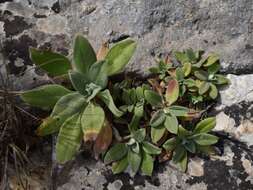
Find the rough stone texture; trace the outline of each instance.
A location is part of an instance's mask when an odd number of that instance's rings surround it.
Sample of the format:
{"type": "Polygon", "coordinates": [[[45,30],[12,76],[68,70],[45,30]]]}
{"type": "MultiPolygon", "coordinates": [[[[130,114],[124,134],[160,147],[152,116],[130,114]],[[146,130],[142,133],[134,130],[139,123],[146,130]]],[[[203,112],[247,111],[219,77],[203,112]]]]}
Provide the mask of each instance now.
{"type": "MultiPolygon", "coordinates": [[[[29,46],[55,50],[71,57],[71,43],[74,35],[78,32],[88,36],[96,50],[104,40],[113,43],[128,37],[132,37],[138,41],[138,49],[133,60],[128,67],[128,71],[136,71],[142,74],[146,73],[148,67],[153,64],[155,56],[163,56],[175,49],[191,48],[217,52],[221,55],[223,73],[228,73],[232,85],[222,90],[220,102],[215,111],[217,115],[217,125],[214,132],[222,138],[216,147],[220,154],[213,156],[209,159],[204,157],[195,157],[190,160],[187,174],[182,173],[175,169],[172,163],[165,163],[157,167],[152,178],[145,177],[138,175],[134,178],[128,174],[112,175],[109,166],[104,166],[101,162],[93,160],[87,153],[81,153],[71,166],[63,168],[55,181],[59,189],[110,190],[154,190],[158,189],[165,190],[169,189],[176,190],[182,189],[197,190],[213,190],[234,189],[246,190],[253,189],[253,141],[253,93],[253,4],[252,0],[144,0],[0,0],[0,42],[1,52],[0,73],[10,72],[9,78],[10,88],[15,90],[28,89],[50,81],[46,75],[34,67],[29,59],[28,50],[29,46]]],[[[45,184],[36,179],[30,179],[37,184],[35,189],[43,189],[45,184]]],[[[47,169],[46,175],[51,170],[49,165],[47,169]]]]}

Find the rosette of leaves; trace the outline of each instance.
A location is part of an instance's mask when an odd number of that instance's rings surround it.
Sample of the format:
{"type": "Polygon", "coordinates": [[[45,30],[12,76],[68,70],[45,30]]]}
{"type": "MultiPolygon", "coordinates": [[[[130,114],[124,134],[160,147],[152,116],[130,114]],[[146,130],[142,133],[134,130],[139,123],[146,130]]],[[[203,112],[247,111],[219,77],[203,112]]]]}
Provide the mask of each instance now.
{"type": "Polygon", "coordinates": [[[42,69],[46,71],[50,77],[67,75],[72,85],[73,89],[68,89],[63,86],[55,84],[45,85],[35,89],[26,91],[21,94],[21,98],[27,103],[33,106],[39,107],[43,109],[52,110],[52,112],[48,118],[44,119],[42,123],[37,130],[37,135],[44,136],[59,132],[57,139],[56,150],[56,158],[59,163],[64,163],[72,159],[80,148],[82,140],[94,142],[94,149],[96,156],[106,150],[110,144],[112,139],[112,129],[110,124],[104,111],[104,106],[108,107],[115,117],[120,117],[123,113],[115,105],[109,90],[107,89],[108,77],[122,71],[132,56],[136,48],[136,44],[132,39],[127,39],[117,43],[110,50],[104,46],[96,53],[86,38],[78,34],[74,41],[74,45],[72,62],[66,57],[60,54],[53,52],[34,49],[30,49],[30,56],[32,61],[42,69]]]}
{"type": "Polygon", "coordinates": [[[104,162],[107,164],[113,162],[112,169],[113,173],[116,174],[120,173],[124,171],[125,171],[129,166],[134,174],[135,174],[140,170],[145,175],[151,176],[153,171],[154,163],[154,157],[155,155],[159,155],[161,153],[161,149],[148,141],[146,138],[146,130],[145,128],[141,128],[131,133],[130,138],[127,143],[118,143],[111,147],[106,154],[104,158],[104,162]]]}
{"type": "Polygon", "coordinates": [[[218,95],[217,85],[224,85],[229,83],[229,80],[225,76],[218,73],[220,69],[220,65],[219,58],[217,54],[211,54],[206,57],[202,57],[203,51],[198,51],[194,52],[191,48],[183,52],[175,52],[175,56],[178,61],[183,65],[181,69],[177,68],[178,72],[176,72],[177,80],[181,81],[183,91],[182,95],[186,90],[186,86],[189,91],[189,94],[193,103],[197,103],[202,101],[207,98],[216,99],[218,95]]]}
{"type": "Polygon", "coordinates": [[[216,125],[216,121],[214,117],[210,117],[203,120],[199,122],[193,130],[188,130],[184,128],[180,125],[179,128],[177,136],[175,136],[169,139],[163,144],[163,148],[167,150],[168,151],[172,151],[173,153],[173,161],[181,167],[182,171],[186,171],[187,167],[188,157],[189,153],[192,154],[201,153],[201,152],[206,154],[211,152],[211,145],[217,143],[218,139],[219,138],[209,133],[215,126],[216,125]]]}

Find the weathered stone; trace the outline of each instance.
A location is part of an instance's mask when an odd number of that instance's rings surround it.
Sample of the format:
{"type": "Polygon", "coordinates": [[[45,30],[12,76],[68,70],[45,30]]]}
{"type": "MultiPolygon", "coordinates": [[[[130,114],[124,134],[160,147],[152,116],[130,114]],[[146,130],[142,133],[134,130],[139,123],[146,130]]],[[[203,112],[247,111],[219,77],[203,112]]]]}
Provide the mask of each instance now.
{"type": "MultiPolygon", "coordinates": [[[[177,190],[181,189],[200,190],[226,189],[237,190],[244,190],[253,189],[252,164],[253,157],[252,153],[253,91],[253,19],[252,15],[253,9],[252,0],[231,0],[227,1],[209,0],[173,0],[169,1],[161,0],[78,0],[74,1],[64,0],[5,0],[0,2],[0,38],[1,44],[0,71],[6,73],[6,71],[2,65],[6,65],[9,72],[9,81],[13,90],[29,89],[48,82],[48,77],[33,67],[27,51],[30,46],[57,51],[67,55],[73,54],[71,49],[73,37],[76,33],[81,33],[88,37],[96,49],[105,41],[113,43],[128,37],[134,38],[138,43],[137,52],[127,70],[146,74],[149,66],[153,65],[155,56],[163,56],[175,49],[181,50],[186,48],[203,49],[209,52],[215,51],[219,53],[221,57],[222,71],[226,73],[234,73],[228,75],[231,81],[231,85],[222,90],[220,103],[215,110],[220,112],[217,116],[217,125],[214,131],[221,139],[216,148],[221,153],[208,159],[204,157],[198,158],[190,158],[188,173],[182,173],[170,162],[157,166],[152,177],[145,177],[138,174],[134,177],[127,174],[113,175],[110,170],[110,166],[106,166],[99,161],[94,160],[86,154],[79,155],[69,168],[65,166],[54,182],[58,184],[58,189],[79,189],[92,190],[108,189],[135,190],[139,189],[148,190],[177,190]]],[[[45,184],[35,179],[33,184],[45,189],[45,184]]]]}

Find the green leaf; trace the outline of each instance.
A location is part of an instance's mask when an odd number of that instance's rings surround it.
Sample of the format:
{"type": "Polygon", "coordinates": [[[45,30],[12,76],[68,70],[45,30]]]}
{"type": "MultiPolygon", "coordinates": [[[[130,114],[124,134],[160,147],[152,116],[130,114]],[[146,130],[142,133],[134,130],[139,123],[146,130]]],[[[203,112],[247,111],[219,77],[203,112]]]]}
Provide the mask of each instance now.
{"type": "MultiPolygon", "coordinates": [[[[140,153],[140,146],[138,142],[136,142],[132,145],[131,146],[131,150],[136,153],[140,153]]],[[[134,138],[133,141],[135,141],[134,138]]]]}
{"type": "Polygon", "coordinates": [[[170,105],[177,101],[179,94],[179,85],[177,80],[173,79],[168,81],[168,85],[166,91],[165,98],[166,100],[169,104],[170,105]]]}
{"type": "Polygon", "coordinates": [[[140,129],[134,132],[133,133],[132,135],[134,139],[138,142],[141,142],[145,139],[146,135],[146,130],[147,129],[144,128],[140,129]]]}
{"type": "Polygon", "coordinates": [[[141,165],[141,169],[142,173],[148,176],[152,176],[153,168],[154,168],[154,164],[153,161],[154,163],[152,156],[151,156],[148,154],[144,152],[143,155],[143,159],[141,165]]]}
{"type": "Polygon", "coordinates": [[[180,137],[184,137],[184,138],[192,134],[191,133],[191,132],[187,130],[183,127],[180,125],[179,124],[178,133],[179,138],[180,137]]]}
{"type": "Polygon", "coordinates": [[[144,99],[144,88],[139,86],[139,87],[136,88],[136,96],[138,101],[142,101],[140,100],[144,99]]]}
{"type": "Polygon", "coordinates": [[[225,76],[218,74],[216,74],[215,77],[216,80],[215,81],[216,84],[220,85],[229,84],[230,80],[229,82],[229,78],[228,80],[225,76]]]}
{"type": "Polygon", "coordinates": [[[188,116],[186,115],[190,112],[189,108],[188,108],[181,106],[171,106],[167,109],[165,110],[168,110],[169,114],[170,112],[171,114],[176,116],[179,117],[188,116]]]}
{"type": "Polygon", "coordinates": [[[161,127],[153,128],[152,126],[151,131],[151,138],[153,143],[157,143],[163,136],[166,130],[167,129],[163,126],[159,126],[161,127]]]}
{"type": "Polygon", "coordinates": [[[73,55],[74,65],[77,71],[84,74],[88,74],[88,71],[91,65],[97,61],[96,56],[96,54],[91,45],[88,41],[87,39],[80,35],[75,36],[74,45],[73,55]]]}
{"type": "Polygon", "coordinates": [[[113,174],[118,174],[124,171],[125,171],[128,166],[128,158],[126,155],[124,158],[114,163],[113,162],[112,169],[113,174]]]}
{"type": "Polygon", "coordinates": [[[214,117],[210,117],[208,118],[207,118],[199,122],[196,126],[193,132],[194,134],[199,133],[207,133],[209,132],[215,127],[216,123],[216,118],[214,117]]]}
{"type": "Polygon", "coordinates": [[[157,93],[151,90],[145,90],[144,93],[145,98],[147,102],[153,106],[161,106],[162,104],[162,97],[157,93]]]}
{"type": "Polygon", "coordinates": [[[202,81],[199,87],[199,90],[198,91],[200,95],[202,95],[206,93],[209,89],[210,87],[210,83],[208,82],[202,81]]]}
{"type": "Polygon", "coordinates": [[[195,80],[191,79],[186,79],[185,81],[184,79],[184,84],[189,88],[195,87],[196,85],[196,84],[195,80]]]}
{"type": "Polygon", "coordinates": [[[155,112],[152,116],[150,122],[150,126],[153,127],[157,127],[161,125],[162,125],[165,120],[166,117],[163,110],[159,110],[155,112]]]}
{"type": "Polygon", "coordinates": [[[130,124],[129,123],[129,128],[130,132],[133,131],[137,130],[140,122],[140,120],[142,117],[144,113],[144,103],[137,103],[134,108],[134,114],[130,124]]]}
{"type": "Polygon", "coordinates": [[[191,63],[190,62],[186,62],[183,66],[182,69],[185,77],[187,77],[191,72],[191,63]]]}
{"type": "Polygon", "coordinates": [[[208,80],[208,73],[206,71],[200,70],[198,70],[194,72],[195,77],[196,77],[201,80],[205,80],[204,81],[208,80]]]}
{"type": "Polygon", "coordinates": [[[35,48],[31,48],[29,49],[30,53],[30,57],[32,61],[42,69],[46,71],[49,75],[56,76],[67,74],[69,72],[67,71],[71,69],[71,64],[67,57],[64,56],[60,54],[48,51],[33,49],[35,48]]]}
{"type": "Polygon", "coordinates": [[[218,91],[217,87],[213,84],[210,83],[210,90],[209,95],[212,99],[216,99],[218,95],[218,91]]]}
{"type": "Polygon", "coordinates": [[[128,152],[128,159],[129,165],[130,165],[132,170],[134,173],[135,174],[136,174],[140,167],[142,159],[141,152],[139,153],[137,153],[133,151],[130,149],[128,152]]]}
{"type": "Polygon", "coordinates": [[[118,109],[115,105],[112,97],[109,90],[107,89],[103,91],[98,94],[99,99],[101,99],[107,106],[110,111],[117,117],[119,117],[123,115],[123,112],[118,109]]]}
{"type": "Polygon", "coordinates": [[[176,78],[179,82],[180,81],[184,80],[184,73],[182,69],[183,68],[178,67],[176,70],[176,78]]]}
{"type": "Polygon", "coordinates": [[[111,162],[120,160],[126,156],[128,151],[128,150],[127,146],[123,143],[120,143],[116,144],[110,149],[109,150],[106,154],[104,158],[105,165],[106,164],[111,163],[111,162]]]}
{"type": "Polygon", "coordinates": [[[174,54],[177,60],[182,63],[189,62],[190,61],[187,55],[186,54],[186,53],[176,51],[175,53],[174,51],[174,54]]]}
{"type": "Polygon", "coordinates": [[[195,135],[194,135],[191,137],[197,144],[205,146],[207,145],[211,145],[217,143],[218,139],[219,138],[215,136],[210,134],[204,133],[200,133],[195,135]]]}
{"type": "Polygon", "coordinates": [[[179,142],[178,141],[175,137],[169,139],[163,144],[163,148],[167,150],[167,151],[171,151],[175,149],[179,142]]]}
{"type": "Polygon", "coordinates": [[[186,172],[187,168],[187,167],[188,160],[187,153],[186,151],[183,157],[179,162],[179,165],[182,171],[185,172],[186,172]]]}
{"type": "Polygon", "coordinates": [[[107,86],[108,80],[107,71],[107,67],[108,63],[105,61],[97,61],[96,63],[92,64],[89,70],[88,75],[89,81],[94,83],[98,85],[102,88],[105,88],[107,86]]]}
{"type": "Polygon", "coordinates": [[[108,69],[107,69],[109,77],[110,76],[116,74],[120,72],[124,69],[125,65],[127,65],[134,53],[137,45],[136,42],[130,39],[126,39],[115,44],[109,51],[105,58],[108,62],[108,69]]]}
{"type": "Polygon", "coordinates": [[[184,159],[186,153],[187,153],[184,147],[180,145],[178,145],[175,150],[173,154],[173,160],[176,164],[177,163],[184,159]]]}
{"type": "Polygon", "coordinates": [[[70,160],[75,156],[79,149],[81,145],[82,135],[80,117],[79,113],[77,113],[67,119],[63,124],[60,130],[59,134],[57,138],[56,149],[56,161],[62,164],[70,160]]]}
{"type": "Polygon", "coordinates": [[[207,60],[203,65],[204,67],[208,67],[217,62],[218,60],[219,62],[219,56],[215,54],[211,54],[207,59],[207,60]]]}
{"type": "Polygon", "coordinates": [[[98,105],[96,105],[90,102],[87,106],[82,114],[81,119],[82,126],[82,130],[84,135],[84,141],[95,141],[99,133],[103,126],[105,119],[105,114],[102,108],[98,105]]]}
{"type": "Polygon", "coordinates": [[[217,73],[220,69],[220,64],[218,63],[214,63],[216,64],[212,64],[212,65],[208,67],[208,73],[209,75],[213,75],[217,73]]]}
{"type": "Polygon", "coordinates": [[[79,92],[81,94],[85,96],[87,96],[88,92],[86,91],[86,87],[90,82],[87,76],[81,73],[74,71],[69,71],[69,77],[73,86],[75,90],[79,92]]]}
{"type": "Polygon", "coordinates": [[[186,149],[190,152],[192,153],[196,153],[196,146],[195,142],[191,140],[186,140],[188,141],[185,141],[183,145],[184,145],[185,149],[186,149]]]}
{"type": "Polygon", "coordinates": [[[56,104],[51,114],[47,119],[43,120],[43,122],[36,131],[37,135],[42,136],[48,135],[57,132],[65,121],[67,119],[73,115],[73,114],[78,113],[82,110],[84,109],[87,104],[85,98],[81,95],[78,93],[71,93],[66,95],[59,99],[59,100],[56,104]]]}
{"type": "Polygon", "coordinates": [[[161,149],[158,147],[152,144],[147,141],[143,141],[142,143],[143,147],[143,149],[145,152],[149,154],[153,154],[157,155],[161,153],[161,149]]]}
{"type": "Polygon", "coordinates": [[[190,62],[195,63],[193,62],[197,61],[197,57],[194,51],[190,48],[191,49],[187,49],[186,52],[186,54],[190,62]]]}
{"type": "Polygon", "coordinates": [[[51,85],[45,85],[31,90],[25,91],[20,95],[21,99],[25,102],[32,106],[39,107],[43,109],[52,109],[55,105],[58,100],[65,95],[66,95],[72,92],[71,91],[60,85],[53,84],[51,85]]]}
{"type": "Polygon", "coordinates": [[[166,119],[164,124],[166,128],[170,133],[177,134],[178,130],[178,121],[176,116],[174,115],[166,115],[166,119]]]}

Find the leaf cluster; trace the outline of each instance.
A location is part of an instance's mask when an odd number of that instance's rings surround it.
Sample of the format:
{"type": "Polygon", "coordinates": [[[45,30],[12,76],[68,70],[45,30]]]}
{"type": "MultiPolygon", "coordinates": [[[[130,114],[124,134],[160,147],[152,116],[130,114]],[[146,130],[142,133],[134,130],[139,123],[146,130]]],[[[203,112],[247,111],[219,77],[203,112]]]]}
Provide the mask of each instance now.
{"type": "Polygon", "coordinates": [[[117,43],[110,49],[104,43],[97,54],[84,36],[78,35],[74,41],[74,45],[72,61],[68,58],[58,53],[34,49],[30,50],[32,61],[52,77],[63,77],[70,85],[63,86],[58,84],[45,85],[22,93],[21,98],[28,104],[52,111],[49,117],[43,120],[37,131],[38,135],[43,136],[58,133],[56,149],[56,155],[58,163],[64,163],[74,158],[81,146],[82,142],[92,142],[94,155],[97,159],[100,155],[106,164],[112,164],[112,171],[116,174],[124,171],[130,168],[134,174],[140,171],[145,175],[152,175],[155,159],[161,162],[171,159],[186,172],[188,158],[194,154],[203,153],[207,154],[212,153],[212,145],[216,143],[219,139],[210,132],[216,126],[215,117],[205,118],[201,121],[203,110],[199,103],[207,103],[214,100],[218,97],[218,87],[229,83],[228,79],[219,73],[220,65],[218,56],[214,54],[205,56],[201,50],[195,52],[191,49],[181,52],[174,52],[177,63],[173,63],[168,57],[164,60],[159,60],[157,66],[149,69],[153,75],[146,81],[136,81],[129,79],[121,81],[112,80],[111,76],[120,73],[129,62],[136,48],[136,43],[130,38],[117,43]]]}

